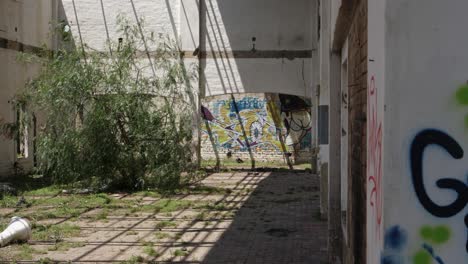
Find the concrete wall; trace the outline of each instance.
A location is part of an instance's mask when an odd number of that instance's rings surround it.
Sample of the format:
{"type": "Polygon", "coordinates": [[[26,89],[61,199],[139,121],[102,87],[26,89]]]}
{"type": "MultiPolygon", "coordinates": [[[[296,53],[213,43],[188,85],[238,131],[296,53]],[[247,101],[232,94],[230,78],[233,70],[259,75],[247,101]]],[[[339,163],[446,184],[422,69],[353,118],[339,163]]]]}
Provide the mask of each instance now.
{"type": "Polygon", "coordinates": [[[230,93],[259,92],[285,93],[302,96],[308,96],[311,89],[311,54],[312,40],[310,8],[311,4],[309,0],[295,0],[291,1],[271,0],[229,0],[205,0],[203,11],[203,47],[207,54],[207,59],[202,61],[205,82],[206,96],[230,93]]]}
{"type": "Polygon", "coordinates": [[[208,160],[233,161],[240,159],[247,163],[252,157],[255,161],[266,162],[281,162],[288,163],[288,158],[291,163],[310,162],[311,154],[311,131],[312,127],[310,99],[290,95],[276,94],[243,93],[245,94],[212,96],[202,100],[202,113],[204,120],[204,126],[202,126],[202,140],[201,151],[203,159],[208,160]]]}
{"type": "Polygon", "coordinates": [[[309,14],[310,1],[306,0],[295,0],[291,2],[258,0],[228,1],[207,0],[199,2],[194,0],[162,1],[140,0],[125,1],[115,0],[104,0],[100,1],[88,0],[79,1],[63,0],[63,4],[77,42],[81,34],[82,41],[94,49],[104,51],[108,49],[106,44],[107,36],[114,41],[119,38],[116,25],[117,14],[123,14],[132,21],[144,19],[146,31],[167,34],[179,41],[179,45],[186,53],[186,60],[196,59],[194,52],[200,45],[200,29],[203,35],[201,43],[203,92],[207,96],[231,93],[254,92],[280,92],[303,96],[307,96],[311,87],[311,34],[310,30],[311,18],[309,14]],[[254,44],[257,52],[251,52],[254,44]],[[203,22],[200,27],[200,15],[203,22]],[[202,9],[200,14],[200,3],[202,9]]]}
{"type": "Polygon", "coordinates": [[[468,263],[468,212],[467,157],[464,151],[468,150],[467,117],[467,84],[468,55],[466,48],[468,44],[468,36],[463,33],[468,22],[468,18],[464,12],[468,7],[468,3],[462,0],[438,1],[418,1],[399,0],[386,2],[386,26],[377,30],[383,30],[385,42],[384,81],[376,80],[376,89],[383,89],[385,93],[385,104],[383,146],[383,217],[384,233],[380,234],[384,241],[382,257],[388,263],[468,263]]]}
{"type": "MultiPolygon", "coordinates": [[[[49,22],[56,16],[58,9],[58,2],[53,0],[31,1],[22,1],[4,0],[0,2],[0,112],[0,122],[11,123],[16,121],[16,113],[14,106],[11,102],[16,93],[22,89],[27,81],[34,77],[38,70],[37,66],[30,64],[27,65],[18,61],[17,58],[18,52],[22,50],[28,50],[44,45],[48,48],[53,48],[55,42],[50,34],[50,26],[49,22]]],[[[16,151],[16,141],[10,138],[0,137],[0,176],[4,176],[12,174],[15,170],[15,166],[19,169],[27,169],[31,167],[33,163],[33,125],[31,122],[28,126],[28,137],[25,157],[18,157],[16,151]]]]}
{"type": "Polygon", "coordinates": [[[180,39],[181,9],[181,1],[159,0],[161,1],[141,0],[62,0],[65,12],[69,23],[75,36],[75,41],[80,41],[80,35],[83,42],[93,49],[101,51],[108,51],[107,39],[116,42],[120,36],[118,31],[117,16],[122,15],[134,23],[139,22],[144,22],[145,30],[159,34],[166,34],[175,39],[180,39]]]}
{"type": "Polygon", "coordinates": [[[366,189],[367,229],[367,263],[379,263],[380,259],[380,252],[383,246],[384,240],[384,207],[385,209],[384,194],[386,191],[384,187],[385,181],[384,175],[388,175],[384,170],[384,164],[388,161],[384,158],[386,145],[384,139],[388,137],[385,132],[386,127],[385,106],[385,95],[390,87],[385,84],[386,76],[385,71],[386,67],[385,22],[385,0],[381,1],[368,1],[368,39],[367,45],[368,49],[368,59],[366,63],[368,68],[367,81],[368,86],[367,89],[367,152],[366,189]]]}

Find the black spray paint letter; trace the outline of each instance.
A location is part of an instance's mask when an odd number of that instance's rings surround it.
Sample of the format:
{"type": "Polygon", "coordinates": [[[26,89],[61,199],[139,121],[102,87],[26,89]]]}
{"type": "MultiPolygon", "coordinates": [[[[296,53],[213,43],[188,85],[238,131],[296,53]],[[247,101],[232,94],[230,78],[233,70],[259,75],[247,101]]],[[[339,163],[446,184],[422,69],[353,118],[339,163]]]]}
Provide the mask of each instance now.
{"type": "MultiPolygon", "coordinates": [[[[413,141],[410,152],[412,178],[415,192],[420,202],[427,211],[436,217],[445,218],[453,217],[464,209],[468,202],[468,186],[463,182],[457,179],[447,178],[440,179],[435,183],[439,188],[450,189],[457,192],[458,196],[451,204],[443,206],[437,204],[431,199],[426,190],[424,183],[423,164],[424,150],[430,145],[437,145],[443,148],[455,159],[459,159],[463,158],[464,152],[462,148],[457,141],[447,134],[438,130],[431,129],[427,129],[418,134],[413,141]]],[[[468,216],[465,216],[465,224],[468,226],[467,220],[468,216]]],[[[468,251],[468,241],[465,249],[468,251]]]]}

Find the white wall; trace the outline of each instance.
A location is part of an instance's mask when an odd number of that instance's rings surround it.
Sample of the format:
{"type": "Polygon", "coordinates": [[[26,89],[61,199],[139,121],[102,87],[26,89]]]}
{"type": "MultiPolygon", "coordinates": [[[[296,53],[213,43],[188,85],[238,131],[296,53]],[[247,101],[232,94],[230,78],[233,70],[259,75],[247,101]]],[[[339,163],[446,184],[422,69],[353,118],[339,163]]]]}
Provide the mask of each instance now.
{"type": "Polygon", "coordinates": [[[205,0],[203,19],[204,47],[207,51],[209,57],[202,62],[205,66],[206,96],[230,93],[236,93],[251,92],[255,93],[264,92],[283,93],[304,96],[308,96],[311,88],[311,58],[296,58],[292,60],[285,58],[234,58],[226,55],[232,51],[251,51],[254,43],[251,38],[256,38],[255,47],[257,51],[297,51],[308,50],[312,49],[311,34],[310,0],[294,0],[290,1],[274,0],[205,0]],[[211,51],[215,52],[214,57],[211,51]]]}
{"type": "Polygon", "coordinates": [[[311,85],[310,73],[312,72],[311,65],[311,59],[307,58],[298,58],[293,60],[283,59],[223,59],[218,58],[214,59],[207,59],[204,71],[204,78],[206,78],[206,83],[205,87],[207,96],[231,93],[238,93],[253,92],[258,93],[265,92],[291,94],[302,96],[307,96],[311,85]]]}
{"type": "MultiPolygon", "coordinates": [[[[50,33],[50,22],[53,16],[56,3],[52,0],[27,1],[2,0],[0,3],[0,38],[13,41],[27,45],[39,47],[44,45],[51,48],[53,43],[50,33]]],[[[17,60],[18,53],[15,49],[0,48],[0,121],[7,123],[15,122],[16,118],[16,114],[11,101],[17,92],[21,90],[27,81],[34,77],[37,73],[39,67],[29,64],[27,65],[17,60]]],[[[10,175],[13,171],[13,165],[16,161],[23,169],[27,169],[31,167],[33,162],[32,153],[32,127],[30,123],[27,158],[18,158],[16,154],[16,145],[14,140],[0,136],[0,177],[10,175]]]]}
{"type": "Polygon", "coordinates": [[[385,71],[386,67],[385,60],[385,4],[386,0],[380,0],[378,1],[368,1],[368,52],[367,114],[367,200],[367,258],[367,263],[380,263],[380,254],[383,247],[384,239],[383,229],[384,221],[384,196],[385,190],[384,186],[385,178],[388,174],[382,170],[387,161],[384,157],[385,146],[384,141],[388,137],[384,132],[386,125],[384,121],[384,101],[386,92],[389,86],[385,86],[385,71]]]}
{"type": "MultiPolygon", "coordinates": [[[[467,241],[468,231],[468,195],[467,177],[468,167],[468,155],[462,152],[468,150],[468,128],[465,119],[468,113],[468,106],[459,104],[456,98],[456,93],[460,87],[467,83],[468,55],[466,48],[468,44],[468,35],[464,34],[468,19],[465,13],[468,7],[468,2],[461,0],[438,1],[434,0],[395,0],[386,2],[385,15],[381,12],[385,1],[369,2],[369,59],[373,59],[374,63],[369,63],[369,72],[375,71],[376,87],[379,91],[384,87],[385,93],[384,149],[383,162],[384,205],[383,217],[384,233],[379,236],[384,242],[382,256],[386,263],[468,263],[467,241]],[[436,186],[437,180],[445,180],[449,178],[458,185],[457,191],[450,188],[442,189],[436,186]],[[372,46],[385,48],[385,57],[383,61],[376,57],[372,46]],[[418,158],[422,158],[422,178],[418,177],[417,163],[418,158]],[[414,151],[421,147],[424,151],[423,157],[415,151],[411,153],[412,146],[414,151]],[[385,27],[381,27],[382,17],[386,18],[385,27]],[[385,44],[380,43],[384,33],[385,44]],[[378,73],[384,68],[384,77],[378,73]],[[418,179],[422,179],[423,183],[418,185],[418,179]],[[430,144],[424,149],[424,142],[430,144]],[[427,198],[421,198],[426,192],[427,198]],[[436,261],[437,256],[442,262],[436,261]],[[370,43],[373,38],[377,41],[370,43]]],[[[376,247],[369,247],[368,251],[371,255],[378,254],[373,252],[376,247]]],[[[371,239],[367,245],[375,245],[371,239]]],[[[372,228],[372,221],[368,227],[372,228]]]]}
{"type": "Polygon", "coordinates": [[[80,29],[83,42],[93,49],[103,51],[107,51],[107,32],[108,30],[110,40],[116,42],[120,36],[118,31],[117,16],[122,15],[134,23],[137,21],[144,21],[145,31],[166,34],[176,39],[179,39],[180,33],[180,23],[181,1],[161,0],[156,1],[146,0],[62,0],[65,12],[73,32],[76,41],[79,41],[79,36],[78,25],[80,29]],[[104,17],[107,22],[107,31],[104,21],[104,17]]]}

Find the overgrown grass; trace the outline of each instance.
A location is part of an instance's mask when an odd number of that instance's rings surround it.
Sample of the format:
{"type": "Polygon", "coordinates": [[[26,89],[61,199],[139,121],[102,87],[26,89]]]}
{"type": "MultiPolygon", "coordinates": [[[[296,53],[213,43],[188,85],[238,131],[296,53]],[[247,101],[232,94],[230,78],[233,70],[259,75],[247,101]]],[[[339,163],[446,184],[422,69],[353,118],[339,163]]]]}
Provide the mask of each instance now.
{"type": "Polygon", "coordinates": [[[126,261],[121,262],[124,264],[133,264],[144,263],[145,261],[144,257],[140,256],[132,256],[131,258],[126,261]]]}
{"type": "Polygon", "coordinates": [[[5,195],[2,200],[1,198],[0,201],[0,208],[10,208],[15,207],[18,201],[18,197],[13,196],[9,195],[5,195]]]}
{"type": "Polygon", "coordinates": [[[33,256],[40,254],[46,254],[46,252],[41,250],[36,249],[32,247],[28,244],[23,244],[12,248],[16,252],[13,257],[14,260],[32,260],[33,258],[33,256]]]}
{"type": "Polygon", "coordinates": [[[155,227],[156,228],[160,229],[170,227],[176,227],[177,225],[178,224],[172,221],[160,221],[162,222],[158,222],[155,227]]]}
{"type": "Polygon", "coordinates": [[[47,248],[48,251],[67,251],[72,248],[84,247],[85,245],[85,243],[81,242],[71,242],[63,241],[55,244],[54,245],[47,248]]]}
{"type": "Polygon", "coordinates": [[[65,238],[78,236],[80,233],[80,227],[75,225],[67,224],[69,223],[63,223],[65,224],[53,225],[49,226],[45,225],[34,225],[33,228],[32,239],[40,241],[51,241],[49,240],[60,242],[65,238]]]}
{"type": "Polygon", "coordinates": [[[163,232],[157,232],[155,235],[156,238],[159,239],[164,239],[172,237],[171,234],[163,232]]]}
{"type": "Polygon", "coordinates": [[[176,249],[173,253],[174,256],[176,257],[187,256],[188,254],[189,253],[185,250],[180,249],[176,249]]]}
{"type": "Polygon", "coordinates": [[[148,242],[146,243],[145,244],[145,248],[144,246],[143,252],[149,256],[156,258],[162,255],[161,254],[161,253],[155,250],[154,245],[152,242],[148,242]]]}
{"type": "MultiPolygon", "coordinates": [[[[109,204],[112,200],[105,194],[93,194],[89,195],[71,195],[48,197],[44,197],[32,199],[31,197],[25,196],[30,206],[35,207],[41,210],[31,210],[20,208],[5,216],[9,217],[21,213],[21,216],[28,218],[34,221],[37,220],[61,218],[69,218],[78,217],[85,212],[95,208],[102,208],[109,204]]],[[[8,203],[8,207],[14,207],[11,201],[8,203]]]]}

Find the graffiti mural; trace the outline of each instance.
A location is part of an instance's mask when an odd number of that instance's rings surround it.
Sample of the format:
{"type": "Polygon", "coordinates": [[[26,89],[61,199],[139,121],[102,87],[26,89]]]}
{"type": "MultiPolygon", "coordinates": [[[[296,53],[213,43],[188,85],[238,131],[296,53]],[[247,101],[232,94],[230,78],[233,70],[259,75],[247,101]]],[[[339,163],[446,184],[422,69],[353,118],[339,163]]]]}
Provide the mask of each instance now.
{"type": "Polygon", "coordinates": [[[278,160],[283,161],[285,155],[291,156],[297,159],[309,157],[311,148],[311,130],[312,122],[310,112],[311,105],[309,99],[296,96],[279,94],[239,94],[237,95],[225,95],[210,97],[202,102],[201,111],[202,117],[205,121],[205,126],[202,130],[202,154],[205,159],[211,159],[215,147],[218,152],[228,154],[219,158],[242,157],[248,158],[249,147],[258,160],[278,160]]]}

